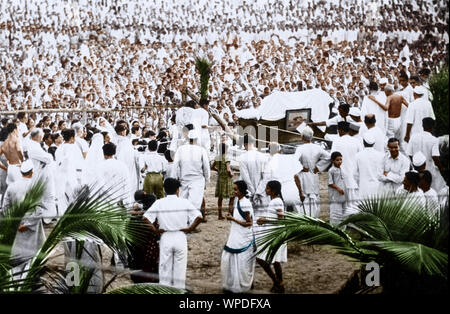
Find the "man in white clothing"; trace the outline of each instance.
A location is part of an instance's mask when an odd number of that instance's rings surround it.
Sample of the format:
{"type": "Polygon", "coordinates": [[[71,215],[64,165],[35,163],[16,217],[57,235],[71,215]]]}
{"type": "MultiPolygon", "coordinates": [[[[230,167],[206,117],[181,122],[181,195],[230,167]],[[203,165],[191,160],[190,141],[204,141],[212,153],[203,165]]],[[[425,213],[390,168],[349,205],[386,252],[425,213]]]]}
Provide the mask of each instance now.
{"type": "Polygon", "coordinates": [[[345,187],[346,202],[348,205],[347,209],[351,211],[352,207],[356,204],[354,204],[359,198],[358,186],[356,181],[354,177],[355,170],[356,156],[358,152],[362,151],[363,147],[361,141],[354,137],[352,137],[348,134],[349,130],[349,123],[343,121],[338,123],[338,132],[340,136],[333,141],[330,153],[337,151],[341,153],[343,161],[341,167],[347,175],[344,177],[345,187]]]}
{"type": "Polygon", "coordinates": [[[359,198],[361,200],[377,193],[380,184],[379,179],[383,171],[382,169],[382,165],[384,154],[374,149],[374,145],[376,141],[373,135],[369,133],[365,133],[363,139],[364,149],[356,154],[356,171],[355,178],[358,184],[359,190],[359,198]]]}
{"type": "MultiPolygon", "coordinates": [[[[45,235],[42,220],[42,208],[39,204],[35,211],[27,214],[20,223],[11,252],[12,257],[20,259],[21,262],[19,266],[13,268],[12,271],[13,275],[18,278],[25,278],[27,274],[23,272],[28,268],[29,263],[41,246],[45,240],[45,235]]],[[[21,176],[18,180],[10,184],[6,190],[2,208],[4,209],[8,207],[13,203],[17,201],[22,201],[28,191],[32,186],[36,182],[33,177],[33,164],[29,159],[28,161],[23,162],[20,168],[21,176]]]]}
{"type": "Polygon", "coordinates": [[[133,200],[134,191],[131,184],[128,168],[123,162],[114,158],[116,154],[116,145],[110,143],[103,145],[103,152],[105,160],[99,163],[98,168],[98,178],[101,183],[102,189],[105,193],[111,193],[115,202],[120,203],[124,205],[131,204],[133,200]]]}
{"type": "Polygon", "coordinates": [[[259,217],[258,212],[262,210],[267,200],[266,200],[264,180],[264,171],[268,158],[254,147],[255,143],[255,139],[252,135],[246,134],[244,136],[244,147],[246,152],[239,156],[238,160],[240,172],[240,179],[246,182],[248,189],[248,196],[254,209],[255,217],[259,217]]]}
{"type": "Polygon", "coordinates": [[[406,153],[411,159],[416,153],[421,152],[426,157],[426,170],[430,171],[433,179],[432,182],[432,188],[436,191],[440,191],[445,185],[445,181],[442,176],[443,168],[442,164],[440,162],[439,139],[435,137],[431,133],[434,127],[434,119],[427,117],[422,120],[423,131],[413,134],[407,146],[406,153]]]}
{"type": "Polygon", "coordinates": [[[405,142],[409,142],[411,136],[414,134],[422,131],[422,127],[421,123],[423,118],[430,117],[435,121],[435,116],[433,108],[430,101],[427,99],[426,95],[427,91],[425,87],[421,86],[416,86],[413,93],[414,97],[414,101],[410,103],[406,116],[406,132],[404,140],[405,142]]]}
{"type": "Polygon", "coordinates": [[[420,173],[420,178],[419,187],[424,193],[424,194],[426,201],[426,206],[427,210],[434,214],[436,214],[439,209],[439,200],[437,192],[431,187],[432,183],[433,180],[432,175],[429,171],[425,170],[420,173]]]}
{"type": "Polygon", "coordinates": [[[180,196],[189,200],[193,204],[196,209],[200,209],[202,205],[203,197],[206,184],[210,181],[210,166],[208,156],[206,150],[197,144],[198,134],[194,129],[188,132],[189,144],[186,144],[179,147],[175,154],[174,159],[175,168],[177,172],[177,176],[181,182],[180,196]]]}
{"type": "Polygon", "coordinates": [[[371,134],[375,140],[375,143],[373,147],[378,151],[383,153],[385,150],[387,140],[385,135],[386,133],[378,127],[378,121],[376,120],[376,116],[373,114],[367,114],[364,118],[364,123],[367,129],[364,133],[364,135],[367,134],[371,134]]]}
{"type": "Polygon", "coordinates": [[[381,184],[380,188],[380,192],[395,192],[402,184],[404,177],[405,173],[410,170],[410,160],[399,151],[400,147],[399,139],[394,138],[388,139],[388,145],[389,155],[385,155],[383,159],[383,172],[380,178],[381,184]]]}
{"type": "Polygon", "coordinates": [[[300,213],[305,213],[312,217],[318,218],[320,213],[320,190],[318,173],[326,169],[330,161],[330,154],[324,150],[324,148],[319,145],[312,143],[313,132],[311,128],[307,127],[302,132],[302,140],[303,144],[298,147],[295,154],[297,157],[303,168],[299,173],[294,176],[295,181],[298,189],[301,202],[297,208],[300,213]]]}
{"type": "Polygon", "coordinates": [[[199,134],[199,144],[209,153],[211,147],[210,135],[208,127],[209,117],[208,109],[209,101],[207,100],[202,100],[199,107],[194,110],[192,114],[192,123],[194,124],[194,128],[199,134]]]}
{"type": "Polygon", "coordinates": [[[361,116],[364,117],[368,114],[374,114],[377,122],[377,125],[385,135],[386,134],[387,124],[387,112],[380,107],[378,103],[384,104],[386,96],[382,97],[378,92],[378,86],[376,82],[370,82],[369,87],[369,91],[370,95],[364,97],[361,107],[361,116]]]}
{"type": "Polygon", "coordinates": [[[36,128],[30,134],[31,139],[28,145],[28,153],[29,159],[33,162],[35,174],[35,177],[43,179],[46,183],[46,187],[43,199],[43,206],[45,209],[45,215],[44,222],[49,224],[52,218],[57,216],[55,200],[56,196],[55,192],[54,171],[54,164],[52,155],[44,151],[44,150],[40,144],[42,142],[43,134],[42,129],[36,128]]]}
{"type": "Polygon", "coordinates": [[[181,289],[185,288],[186,273],[187,265],[187,241],[185,233],[188,233],[194,230],[202,220],[201,212],[190,202],[186,198],[179,197],[180,193],[180,182],[173,178],[167,178],[164,182],[164,189],[167,196],[156,201],[146,212],[143,216],[144,220],[155,233],[161,234],[160,245],[159,278],[159,284],[170,286],[181,289]],[[153,223],[158,219],[159,229],[156,229],[153,223]]]}

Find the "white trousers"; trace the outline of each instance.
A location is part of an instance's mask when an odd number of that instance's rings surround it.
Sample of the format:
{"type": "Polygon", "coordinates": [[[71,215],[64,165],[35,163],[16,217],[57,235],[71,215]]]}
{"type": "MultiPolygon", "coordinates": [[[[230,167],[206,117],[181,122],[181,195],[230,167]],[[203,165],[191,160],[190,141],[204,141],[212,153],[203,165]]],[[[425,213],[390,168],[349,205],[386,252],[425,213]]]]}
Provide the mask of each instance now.
{"type": "Polygon", "coordinates": [[[335,202],[330,202],[330,224],[334,226],[336,226],[342,222],[346,217],[345,202],[341,202],[333,201],[335,202]]]}
{"type": "Polygon", "coordinates": [[[400,141],[404,140],[401,138],[401,131],[402,122],[400,117],[396,118],[388,118],[387,135],[388,139],[394,137],[400,140],[400,141]]]}
{"type": "Polygon", "coordinates": [[[21,178],[20,165],[9,165],[8,168],[6,180],[6,183],[8,186],[14,182],[21,178]]]}
{"type": "Polygon", "coordinates": [[[185,181],[181,182],[180,193],[180,197],[188,199],[194,206],[195,208],[200,210],[202,203],[204,194],[205,184],[205,179],[204,178],[200,179],[191,181],[185,181]]]}
{"type": "Polygon", "coordinates": [[[181,289],[185,289],[185,285],[187,264],[187,244],[186,235],[180,231],[172,232],[168,231],[161,235],[160,244],[159,278],[159,283],[163,285],[170,286],[181,289]]]}

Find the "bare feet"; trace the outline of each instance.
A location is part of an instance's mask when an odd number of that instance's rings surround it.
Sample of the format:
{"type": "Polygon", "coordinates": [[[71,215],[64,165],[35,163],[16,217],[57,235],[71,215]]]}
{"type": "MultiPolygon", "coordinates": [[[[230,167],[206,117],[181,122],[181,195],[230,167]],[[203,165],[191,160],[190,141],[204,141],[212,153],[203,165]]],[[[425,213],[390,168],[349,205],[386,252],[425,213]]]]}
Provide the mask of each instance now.
{"type": "Polygon", "coordinates": [[[226,218],[224,216],[220,215],[219,217],[218,215],[218,220],[223,220],[226,218]]]}

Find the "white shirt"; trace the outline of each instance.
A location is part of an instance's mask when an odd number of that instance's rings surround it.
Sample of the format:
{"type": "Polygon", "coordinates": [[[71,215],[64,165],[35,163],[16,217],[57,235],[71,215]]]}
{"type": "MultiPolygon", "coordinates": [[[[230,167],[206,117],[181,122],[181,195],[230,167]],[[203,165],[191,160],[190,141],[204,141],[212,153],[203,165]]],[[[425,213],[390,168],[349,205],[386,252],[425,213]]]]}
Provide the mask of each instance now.
{"type": "Polygon", "coordinates": [[[99,179],[102,184],[102,190],[111,193],[113,198],[118,202],[120,200],[124,201],[124,203],[131,202],[131,193],[135,191],[133,191],[131,185],[130,176],[128,168],[122,161],[114,159],[108,159],[103,161],[98,164],[98,173],[99,179]]]}
{"type": "Polygon", "coordinates": [[[356,154],[362,150],[363,148],[360,140],[347,134],[337,138],[333,141],[332,146],[330,153],[337,151],[341,153],[343,161],[342,162],[341,168],[346,175],[345,178],[345,182],[346,188],[353,189],[359,188],[354,178],[355,167],[356,161],[356,154]]]}
{"type": "Polygon", "coordinates": [[[303,194],[319,194],[320,190],[318,174],[314,174],[313,172],[316,167],[320,170],[324,168],[320,166],[319,162],[325,162],[328,166],[330,159],[330,153],[327,152],[319,145],[311,143],[307,143],[301,145],[297,147],[295,154],[298,158],[299,161],[304,168],[308,168],[310,170],[307,172],[300,172],[299,175],[301,182],[303,194]]]}
{"type": "Polygon", "coordinates": [[[202,147],[198,145],[192,144],[186,144],[179,147],[175,154],[174,160],[175,168],[177,172],[177,176],[182,183],[200,179],[204,178],[206,183],[208,183],[210,178],[210,168],[208,156],[206,150],[202,147]]]}
{"type": "Polygon", "coordinates": [[[422,123],[422,119],[426,117],[430,117],[435,120],[435,115],[430,101],[425,96],[420,97],[422,98],[417,98],[415,101],[411,102],[408,108],[406,115],[406,124],[412,124],[410,136],[423,130],[422,123]]]}
{"type": "Polygon", "coordinates": [[[361,198],[377,193],[379,186],[380,181],[378,180],[383,173],[383,162],[384,154],[376,150],[372,147],[365,147],[361,152],[357,153],[356,158],[356,167],[355,180],[357,181],[359,189],[359,194],[361,198]]]}
{"type": "Polygon", "coordinates": [[[144,154],[143,159],[145,166],[147,166],[146,172],[149,173],[153,172],[156,173],[162,173],[166,171],[167,169],[167,160],[156,152],[150,152],[146,154],[144,154]]]}
{"type": "Polygon", "coordinates": [[[432,211],[433,209],[435,210],[439,210],[439,201],[437,192],[433,189],[431,188],[426,192],[424,192],[424,196],[426,200],[426,207],[431,213],[435,214],[437,212],[432,211]]]}
{"type": "Polygon", "coordinates": [[[155,201],[155,203],[145,212],[144,217],[153,223],[158,218],[159,228],[168,231],[178,231],[191,225],[197,217],[202,217],[201,212],[195,208],[189,200],[173,195],[169,195],[166,197],[155,201]]]}
{"type": "Polygon", "coordinates": [[[378,151],[384,153],[387,147],[387,141],[386,132],[383,132],[383,130],[377,126],[375,126],[370,129],[367,129],[364,134],[368,133],[373,135],[372,136],[374,137],[375,141],[373,148],[374,148],[378,151]]]}
{"type": "MultiPolygon", "coordinates": [[[[368,96],[365,96],[362,103],[361,108],[361,116],[364,121],[365,115],[370,114],[375,114],[376,124],[385,134],[387,129],[387,123],[388,115],[387,111],[383,110],[378,104],[368,98],[368,96]]],[[[384,105],[386,101],[386,97],[384,92],[378,93],[374,95],[377,101],[378,101],[384,105]]]]}
{"type": "Polygon", "coordinates": [[[387,172],[386,176],[382,175],[379,180],[382,181],[381,187],[385,191],[394,191],[401,187],[405,174],[405,173],[409,171],[410,167],[410,160],[400,152],[396,159],[393,159],[390,154],[386,154],[383,159],[383,172],[387,172]]]}
{"type": "Polygon", "coordinates": [[[265,167],[267,161],[267,157],[263,153],[259,152],[254,148],[253,148],[240,155],[238,159],[240,172],[240,179],[245,181],[247,185],[249,195],[253,196],[254,194],[265,195],[264,190],[265,187],[261,187],[260,185],[263,180],[263,171],[265,167]]]}

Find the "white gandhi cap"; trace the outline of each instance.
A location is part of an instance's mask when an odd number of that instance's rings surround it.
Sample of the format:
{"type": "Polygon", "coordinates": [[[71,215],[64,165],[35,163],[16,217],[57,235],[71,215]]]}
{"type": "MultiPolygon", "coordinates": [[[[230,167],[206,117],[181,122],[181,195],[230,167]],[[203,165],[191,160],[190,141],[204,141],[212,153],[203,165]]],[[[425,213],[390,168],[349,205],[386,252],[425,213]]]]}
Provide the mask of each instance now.
{"type": "Polygon", "coordinates": [[[33,170],[33,162],[29,159],[25,161],[21,164],[20,171],[23,173],[27,173],[32,170],[33,170]]]}
{"type": "Polygon", "coordinates": [[[373,134],[366,132],[363,137],[363,139],[367,144],[371,145],[375,143],[375,136],[374,138],[373,134]]]}
{"type": "Polygon", "coordinates": [[[425,87],[421,86],[416,86],[413,91],[415,91],[413,92],[419,95],[424,95],[427,91],[425,87]]]}
{"type": "Polygon", "coordinates": [[[423,165],[426,161],[426,158],[423,153],[419,151],[413,155],[413,164],[415,167],[419,167],[423,165]]]}

